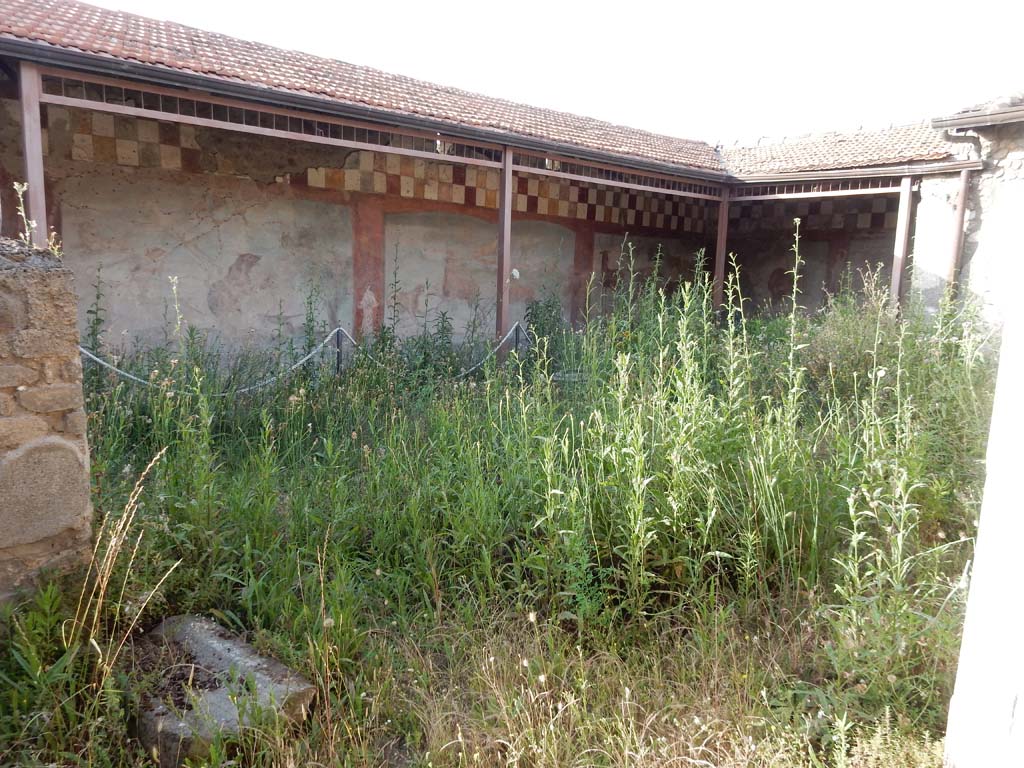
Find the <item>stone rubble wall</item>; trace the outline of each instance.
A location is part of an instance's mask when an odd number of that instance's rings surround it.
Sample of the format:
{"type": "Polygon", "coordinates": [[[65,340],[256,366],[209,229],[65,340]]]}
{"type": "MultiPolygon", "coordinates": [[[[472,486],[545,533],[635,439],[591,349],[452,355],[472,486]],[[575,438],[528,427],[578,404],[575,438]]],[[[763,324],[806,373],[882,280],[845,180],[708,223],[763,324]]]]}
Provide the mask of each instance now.
{"type": "Polygon", "coordinates": [[[71,272],[58,264],[30,265],[4,257],[14,249],[27,250],[18,244],[0,240],[0,600],[30,586],[40,572],[81,563],[89,550],[91,514],[86,418],[83,406],[82,371],[78,350],[77,306],[71,272]]]}
{"type": "Polygon", "coordinates": [[[970,191],[962,266],[961,283],[971,295],[981,301],[987,321],[1002,324],[1008,309],[1016,305],[1024,255],[1024,239],[1021,235],[1021,226],[1024,215],[1024,122],[978,129],[985,169],[974,175],[970,191]]]}

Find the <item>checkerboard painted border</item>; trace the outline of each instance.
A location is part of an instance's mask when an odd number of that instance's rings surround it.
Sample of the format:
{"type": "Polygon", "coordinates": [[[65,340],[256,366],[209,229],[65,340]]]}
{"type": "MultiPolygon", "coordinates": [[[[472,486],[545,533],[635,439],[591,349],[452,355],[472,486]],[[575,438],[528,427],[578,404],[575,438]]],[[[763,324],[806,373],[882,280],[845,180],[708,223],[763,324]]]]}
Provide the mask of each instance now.
{"type": "MultiPolygon", "coordinates": [[[[713,234],[718,206],[713,202],[516,172],[513,182],[513,208],[516,212],[614,225],[630,228],[700,234],[713,234]]],[[[348,153],[344,167],[310,167],[306,172],[280,178],[280,182],[313,188],[389,195],[414,200],[434,201],[490,209],[498,208],[500,173],[495,169],[365,150],[348,153]]],[[[59,109],[61,120],[67,120],[71,139],[68,160],[199,173],[218,166],[215,158],[204,159],[195,126],[47,105],[44,115],[44,133],[59,109]]],[[[730,231],[739,235],[791,229],[793,218],[801,218],[805,230],[894,230],[898,203],[895,196],[871,196],[817,200],[734,202],[730,207],[730,231]]],[[[43,145],[48,154],[54,150],[47,138],[43,145]]]]}
{"type": "MultiPolygon", "coordinates": [[[[344,167],[309,167],[305,173],[280,178],[281,182],[312,188],[390,195],[413,200],[433,201],[490,209],[498,208],[500,175],[497,169],[370,151],[349,152],[344,167]]],[[[712,232],[718,208],[706,201],[518,173],[513,180],[513,207],[518,212],[644,229],[699,233],[712,232]]],[[[47,105],[44,124],[58,117],[68,123],[71,139],[68,160],[112,164],[129,167],[154,168],[199,173],[219,165],[213,158],[205,164],[195,126],[47,105]]]]}
{"type": "Polygon", "coordinates": [[[849,231],[862,230],[895,230],[898,207],[898,197],[893,195],[838,197],[815,200],[761,201],[746,203],[738,202],[731,205],[729,209],[730,233],[746,234],[764,231],[793,230],[793,218],[800,218],[802,229],[816,231],[839,230],[849,231]]]}
{"type": "MultiPolygon", "coordinates": [[[[702,200],[683,199],[661,193],[635,192],[598,184],[592,185],[516,172],[513,182],[513,211],[648,229],[702,233],[709,230],[715,208],[702,200]]],[[[308,168],[305,182],[311,187],[397,195],[408,199],[429,200],[494,209],[498,208],[500,175],[497,169],[439,162],[369,151],[360,151],[356,162],[343,169],[325,168],[308,168]]]]}

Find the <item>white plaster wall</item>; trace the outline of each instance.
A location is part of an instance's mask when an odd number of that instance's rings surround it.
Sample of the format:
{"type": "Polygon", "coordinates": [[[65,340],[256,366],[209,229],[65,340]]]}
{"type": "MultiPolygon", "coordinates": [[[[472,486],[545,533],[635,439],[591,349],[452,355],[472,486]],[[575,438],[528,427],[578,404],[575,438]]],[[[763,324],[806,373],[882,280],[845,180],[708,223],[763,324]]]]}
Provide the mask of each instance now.
{"type": "Polygon", "coordinates": [[[973,185],[964,259],[963,281],[970,293],[981,302],[986,319],[997,324],[1002,322],[1008,309],[1017,301],[1019,265],[1024,256],[1024,239],[1021,235],[1021,225],[1024,220],[1024,122],[981,131],[983,154],[988,166],[976,179],[973,185]]]}
{"type": "Polygon", "coordinates": [[[60,198],[66,263],[74,272],[81,298],[79,309],[82,324],[94,294],[92,286],[101,265],[110,342],[161,339],[169,317],[173,322],[171,277],[177,277],[179,305],[185,322],[213,331],[228,343],[269,344],[281,320],[285,334],[298,335],[304,320],[304,300],[314,286],[322,292],[321,318],[331,324],[352,325],[352,235],[349,209],[335,204],[294,198],[279,190],[245,179],[174,174],[157,170],[126,172],[116,167],[68,177],[61,183],[60,198]]]}
{"type": "Polygon", "coordinates": [[[946,740],[946,763],[952,768],[987,768],[1024,765],[1024,662],[1020,641],[1024,618],[1021,595],[1024,590],[1024,571],[1021,567],[1020,549],[1024,536],[1024,512],[1020,492],[1020,436],[1024,429],[1024,402],[1019,395],[1024,386],[1024,338],[1020,308],[1004,308],[1005,323],[995,402],[987,452],[987,474],[955,689],[950,708],[946,740]]]}
{"type": "MultiPolygon", "coordinates": [[[[496,289],[497,231],[495,223],[478,217],[444,212],[411,212],[386,215],[385,220],[385,323],[391,322],[392,290],[396,264],[399,289],[396,294],[399,308],[398,331],[401,336],[422,331],[425,316],[431,325],[440,312],[446,312],[453,325],[455,335],[460,338],[475,326],[478,333],[493,334],[496,289]]],[[[573,231],[557,224],[537,221],[517,221],[512,226],[512,267],[520,276],[510,284],[509,321],[522,320],[529,301],[553,292],[560,296],[568,314],[575,239],[573,231]]]]}
{"type": "Polygon", "coordinates": [[[914,234],[910,262],[910,290],[923,301],[927,309],[934,311],[938,309],[948,284],[952,262],[956,201],[960,186],[959,175],[949,176],[930,176],[922,179],[915,214],[914,234]]]}

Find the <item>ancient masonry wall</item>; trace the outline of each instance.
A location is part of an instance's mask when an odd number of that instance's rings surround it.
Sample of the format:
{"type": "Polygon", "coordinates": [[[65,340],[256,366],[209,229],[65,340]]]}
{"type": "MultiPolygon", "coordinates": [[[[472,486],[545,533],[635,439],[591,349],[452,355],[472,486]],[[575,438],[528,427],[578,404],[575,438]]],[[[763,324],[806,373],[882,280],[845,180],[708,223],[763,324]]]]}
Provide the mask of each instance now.
{"type": "Polygon", "coordinates": [[[1009,308],[1019,301],[1017,297],[1024,260],[1024,240],[1021,236],[1021,224],[1024,211],[1024,122],[1001,126],[977,129],[986,168],[972,178],[962,264],[961,283],[971,295],[980,301],[987,320],[1001,324],[1009,308]]]}
{"type": "Polygon", "coordinates": [[[88,454],[76,318],[76,300],[71,272],[17,244],[0,239],[0,533],[0,600],[30,585],[41,571],[80,562],[88,550],[91,516],[88,454]]]}

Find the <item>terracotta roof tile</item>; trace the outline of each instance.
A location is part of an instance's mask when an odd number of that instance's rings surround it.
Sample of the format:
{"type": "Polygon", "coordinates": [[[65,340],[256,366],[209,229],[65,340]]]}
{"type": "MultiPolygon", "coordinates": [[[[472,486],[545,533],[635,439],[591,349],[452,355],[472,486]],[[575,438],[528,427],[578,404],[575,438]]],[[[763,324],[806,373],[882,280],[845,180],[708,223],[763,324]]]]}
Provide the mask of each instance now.
{"type": "Polygon", "coordinates": [[[944,140],[941,133],[924,125],[909,125],[884,130],[821,134],[752,147],[738,147],[719,151],[707,143],[656,134],[568,113],[511,102],[382,71],[136,15],[108,10],[72,0],[0,0],[0,38],[5,36],[294,93],[395,113],[490,130],[500,134],[540,139],[620,157],[723,172],[739,176],[853,168],[945,159],[957,156],[961,148],[944,140]]]}
{"type": "Polygon", "coordinates": [[[910,162],[947,159],[957,156],[963,148],[944,139],[942,133],[922,124],[916,124],[871,131],[819,134],[750,147],[739,147],[722,150],[728,170],[736,176],[840,169],[901,164],[910,162]]]}
{"type": "Polygon", "coordinates": [[[0,0],[0,35],[221,78],[394,112],[565,144],[609,154],[715,171],[725,170],[716,149],[706,143],[661,135],[548,109],[538,108],[299,52],[295,52],[164,21],[104,9],[71,0],[0,0]]]}

